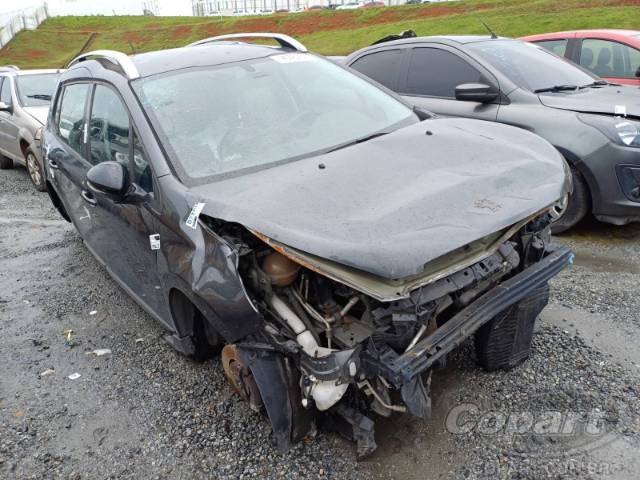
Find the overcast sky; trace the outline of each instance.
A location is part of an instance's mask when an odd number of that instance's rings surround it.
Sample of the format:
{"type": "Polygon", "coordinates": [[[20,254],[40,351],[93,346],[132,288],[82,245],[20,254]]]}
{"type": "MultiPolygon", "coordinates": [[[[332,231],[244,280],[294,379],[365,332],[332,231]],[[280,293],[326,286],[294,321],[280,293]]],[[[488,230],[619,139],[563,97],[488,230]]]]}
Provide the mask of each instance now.
{"type": "MultiPolygon", "coordinates": [[[[99,14],[109,15],[118,14],[142,14],[144,0],[48,0],[49,10],[52,15],[76,15],[99,14]]],[[[157,0],[160,15],[191,15],[191,0],[157,0]]],[[[0,16],[15,11],[36,7],[42,5],[43,1],[33,0],[0,0],[0,16]]]]}

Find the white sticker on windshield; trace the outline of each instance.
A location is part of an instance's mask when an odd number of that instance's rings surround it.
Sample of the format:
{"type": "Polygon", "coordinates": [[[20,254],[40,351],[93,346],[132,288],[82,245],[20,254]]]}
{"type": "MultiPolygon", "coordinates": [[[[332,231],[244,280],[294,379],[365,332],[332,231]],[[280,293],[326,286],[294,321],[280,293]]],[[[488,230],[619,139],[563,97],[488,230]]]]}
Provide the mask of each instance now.
{"type": "Polygon", "coordinates": [[[202,210],[206,203],[196,203],[193,207],[185,223],[188,226],[194,229],[198,228],[197,227],[197,221],[200,214],[202,210]]]}
{"type": "Polygon", "coordinates": [[[615,107],[614,111],[615,115],[626,116],[626,105],[615,105],[615,107]]]}
{"type": "Polygon", "coordinates": [[[271,56],[272,59],[280,63],[289,63],[310,62],[315,58],[311,55],[303,53],[286,53],[288,54],[283,54],[271,56]]]}

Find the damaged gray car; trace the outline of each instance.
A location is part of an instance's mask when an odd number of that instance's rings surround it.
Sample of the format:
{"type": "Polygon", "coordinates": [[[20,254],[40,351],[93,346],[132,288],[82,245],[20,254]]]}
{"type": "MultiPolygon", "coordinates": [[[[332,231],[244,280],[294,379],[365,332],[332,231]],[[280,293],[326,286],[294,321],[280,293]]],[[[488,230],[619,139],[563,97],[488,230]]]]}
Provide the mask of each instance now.
{"type": "Polygon", "coordinates": [[[528,357],[535,320],[548,301],[548,281],[573,260],[571,250],[552,246],[548,229],[555,210],[571,188],[567,167],[558,152],[546,141],[522,129],[475,120],[432,117],[414,110],[392,93],[322,57],[311,54],[295,40],[278,34],[259,34],[279,41],[278,47],[228,41],[227,37],[208,39],[186,48],[128,56],[106,51],[87,53],[73,61],[61,78],[43,139],[49,196],[64,217],[73,222],[87,246],[125,290],[169,330],[168,341],[181,352],[201,359],[218,353],[232,386],[255,410],[267,413],[278,449],[284,450],[322,424],[355,440],[361,458],[375,450],[374,418],[404,412],[426,419],[430,413],[430,373],[461,342],[474,335],[478,361],[487,369],[510,368],[528,357]]]}

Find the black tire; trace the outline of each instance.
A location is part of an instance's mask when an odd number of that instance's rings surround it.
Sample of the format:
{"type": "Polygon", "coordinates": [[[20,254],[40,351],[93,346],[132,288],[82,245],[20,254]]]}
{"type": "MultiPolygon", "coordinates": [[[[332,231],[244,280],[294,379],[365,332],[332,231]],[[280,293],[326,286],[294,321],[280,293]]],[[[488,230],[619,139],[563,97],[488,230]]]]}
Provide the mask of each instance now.
{"type": "Polygon", "coordinates": [[[223,341],[219,334],[215,331],[198,310],[194,308],[195,314],[192,339],[194,347],[194,353],[190,356],[197,361],[205,361],[212,358],[218,354],[224,345],[223,341]]]}
{"type": "Polygon", "coordinates": [[[25,161],[27,170],[29,177],[32,182],[37,191],[43,192],[46,191],[46,183],[44,179],[44,173],[40,164],[40,163],[34,153],[28,148],[25,152],[25,161]]]}
{"type": "Polygon", "coordinates": [[[0,170],[10,169],[13,168],[13,160],[0,154],[0,170]]]}
{"type": "Polygon", "coordinates": [[[535,322],[540,313],[548,303],[549,288],[547,283],[532,292],[526,297],[503,312],[481,327],[475,334],[475,346],[478,363],[486,370],[491,371],[500,369],[507,370],[512,368],[522,362],[529,357],[535,322]]]}
{"type": "Polygon", "coordinates": [[[573,192],[569,195],[567,204],[560,217],[553,221],[551,225],[551,230],[553,234],[558,234],[564,232],[578,224],[587,214],[591,209],[591,198],[587,183],[581,173],[575,167],[571,166],[571,170],[573,183],[573,192]]]}

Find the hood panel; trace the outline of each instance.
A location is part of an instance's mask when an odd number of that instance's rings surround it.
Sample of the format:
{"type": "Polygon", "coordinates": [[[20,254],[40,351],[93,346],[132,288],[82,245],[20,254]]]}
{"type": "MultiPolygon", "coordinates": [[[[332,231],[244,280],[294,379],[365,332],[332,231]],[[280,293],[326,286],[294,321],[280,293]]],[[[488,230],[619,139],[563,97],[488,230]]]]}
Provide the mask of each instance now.
{"type": "Polygon", "coordinates": [[[614,115],[620,115],[616,107],[623,106],[626,112],[626,116],[640,118],[640,88],[627,86],[607,86],[600,88],[588,88],[576,93],[568,92],[564,92],[539,95],[540,101],[546,106],[554,108],[585,113],[592,113],[614,115]]]}
{"type": "Polygon", "coordinates": [[[23,110],[31,116],[41,124],[44,125],[47,120],[49,110],[49,106],[41,106],[39,107],[23,107],[23,110]]]}
{"type": "Polygon", "coordinates": [[[511,225],[553,203],[562,196],[565,179],[563,160],[550,144],[529,132],[512,127],[482,121],[450,118],[422,122],[381,137],[318,157],[309,158],[253,173],[193,188],[190,193],[190,202],[205,202],[203,214],[229,221],[236,222],[291,247],[389,279],[402,278],[422,272],[426,263],[467,244],[511,225]],[[324,169],[317,167],[322,161],[324,169]]]}

